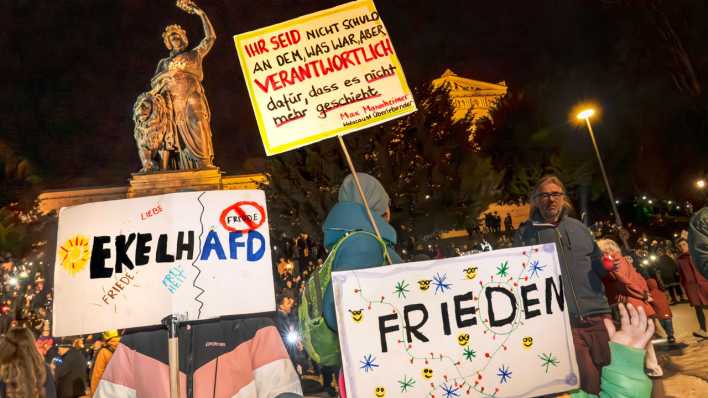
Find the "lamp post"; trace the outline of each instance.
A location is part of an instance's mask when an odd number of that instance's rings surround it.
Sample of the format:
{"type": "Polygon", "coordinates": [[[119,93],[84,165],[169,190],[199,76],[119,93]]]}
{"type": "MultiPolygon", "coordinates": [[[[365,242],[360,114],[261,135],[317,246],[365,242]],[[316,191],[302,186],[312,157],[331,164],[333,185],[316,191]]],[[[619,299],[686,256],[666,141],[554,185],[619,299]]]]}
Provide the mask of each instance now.
{"type": "Polygon", "coordinates": [[[695,186],[698,190],[700,194],[701,200],[705,202],[708,201],[708,192],[706,189],[707,185],[708,187],[708,183],[705,179],[701,178],[695,181],[695,186]]]}
{"type": "MultiPolygon", "coordinates": [[[[584,120],[586,124],[594,149],[600,168],[601,172],[609,197],[612,208],[615,216],[615,220],[618,227],[621,230],[623,226],[620,215],[618,211],[612,190],[610,186],[601,156],[599,151],[591,124],[589,119],[595,114],[595,110],[591,108],[587,108],[580,111],[576,116],[578,120],[584,120]]],[[[625,249],[629,249],[628,243],[624,234],[619,234],[623,242],[625,249]]]]}

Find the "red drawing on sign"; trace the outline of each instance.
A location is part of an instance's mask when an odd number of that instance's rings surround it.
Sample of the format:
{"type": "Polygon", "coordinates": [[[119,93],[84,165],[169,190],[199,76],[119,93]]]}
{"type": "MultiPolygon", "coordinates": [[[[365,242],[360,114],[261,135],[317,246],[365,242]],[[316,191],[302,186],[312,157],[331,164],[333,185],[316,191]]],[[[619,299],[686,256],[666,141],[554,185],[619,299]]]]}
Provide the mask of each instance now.
{"type": "Polygon", "coordinates": [[[258,203],[250,201],[240,201],[224,209],[219,218],[221,224],[227,231],[234,232],[245,232],[256,229],[262,225],[266,219],[265,210],[258,203]],[[229,225],[228,221],[241,222],[245,223],[248,227],[241,229],[237,229],[229,225]],[[257,210],[257,214],[248,214],[243,210],[242,206],[251,206],[257,210]],[[236,212],[236,216],[228,216],[231,211],[236,212]]]}

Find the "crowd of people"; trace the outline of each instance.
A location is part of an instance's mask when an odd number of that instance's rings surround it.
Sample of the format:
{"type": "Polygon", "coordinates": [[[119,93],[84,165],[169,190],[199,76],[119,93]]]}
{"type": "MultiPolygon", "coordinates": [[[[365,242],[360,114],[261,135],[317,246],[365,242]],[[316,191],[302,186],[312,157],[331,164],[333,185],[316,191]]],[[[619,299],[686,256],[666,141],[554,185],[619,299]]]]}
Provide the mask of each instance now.
{"type": "MultiPolygon", "coordinates": [[[[708,303],[708,281],[693,267],[688,250],[687,231],[678,232],[672,237],[650,239],[645,232],[630,224],[623,229],[608,221],[597,222],[590,229],[571,217],[573,210],[560,180],[553,178],[539,182],[537,190],[549,186],[559,190],[547,194],[541,191],[531,194],[531,218],[517,231],[513,229],[510,214],[505,217],[503,230],[498,213],[488,213],[481,219],[479,231],[465,243],[448,243],[441,241],[397,245],[405,261],[437,259],[474,253],[480,251],[552,241],[561,247],[571,244],[555,238],[555,229],[562,229],[570,241],[576,242],[585,240],[598,249],[582,265],[576,263],[563,271],[580,277],[572,282],[586,302],[569,302],[571,321],[574,326],[574,341],[581,367],[582,390],[597,394],[600,390],[600,369],[610,363],[609,335],[605,319],[619,320],[625,304],[631,304],[635,311],[642,311],[654,328],[663,332],[651,333],[655,343],[661,333],[668,344],[676,344],[675,333],[670,305],[688,302],[695,310],[699,328],[690,332],[698,338],[707,338],[703,309],[708,303]],[[550,203],[558,218],[544,227],[541,212],[542,205],[550,203]],[[598,354],[594,344],[598,337],[608,346],[598,354]],[[586,275],[594,275],[595,280],[588,280],[586,275]],[[514,240],[509,238],[516,232],[514,240]],[[596,290],[602,284],[603,290],[596,290]]],[[[322,265],[326,251],[304,233],[293,240],[288,246],[301,249],[290,251],[294,258],[280,257],[276,268],[281,289],[279,299],[289,316],[289,326],[283,334],[284,340],[293,339],[297,323],[298,292],[302,292],[308,277],[322,265]],[[306,248],[315,247],[320,256],[308,257],[306,248]]],[[[644,347],[646,352],[645,371],[648,376],[661,377],[663,373],[656,356],[653,343],[647,341],[644,347]]],[[[293,351],[293,360],[301,364],[308,362],[307,354],[301,346],[298,352],[293,351]]],[[[337,324],[330,320],[333,330],[337,324]]]]}
{"type": "MultiPolygon", "coordinates": [[[[318,339],[335,340],[338,332],[329,272],[470,254],[495,248],[551,243],[557,244],[567,306],[580,373],[580,389],[572,395],[632,391],[631,396],[646,397],[652,389],[648,377],[661,377],[663,372],[654,351],[658,328],[668,344],[675,344],[677,332],[672,321],[671,305],[687,301],[694,308],[699,329],[691,332],[698,338],[708,338],[704,309],[708,304],[708,281],[693,261],[692,248],[705,249],[705,237],[698,239],[690,227],[668,239],[651,238],[630,224],[625,229],[609,222],[599,222],[588,228],[572,216],[572,207],[561,181],[551,175],[540,180],[530,195],[530,218],[515,230],[508,214],[503,222],[497,213],[483,217],[479,234],[473,234],[465,243],[397,241],[396,231],[389,222],[391,202],[383,186],[373,177],[363,173],[357,174],[378,228],[374,229],[350,174],[340,187],[339,200],[323,222],[323,238],[321,242],[304,233],[292,238],[283,235],[273,241],[275,286],[277,310],[272,318],[222,320],[180,328],[191,347],[199,347],[204,336],[218,336],[225,348],[216,353],[196,352],[201,368],[193,369],[186,388],[201,398],[200,391],[227,391],[228,370],[218,367],[219,359],[231,355],[259,356],[255,350],[248,353],[234,349],[244,344],[273,348],[268,362],[268,374],[255,368],[245,370],[247,383],[238,387],[244,389],[271,388],[275,397],[288,397],[323,390],[331,396],[343,395],[337,348],[318,339]],[[280,381],[268,387],[261,387],[263,378],[280,381]],[[628,366],[641,360],[645,364],[640,370],[628,366]],[[623,379],[623,386],[614,382],[623,379]]],[[[2,301],[0,353],[0,397],[46,396],[51,397],[121,397],[142,391],[138,396],[167,396],[168,382],[160,379],[167,364],[165,330],[136,331],[121,337],[115,330],[98,335],[52,338],[49,326],[52,296],[39,269],[7,259],[2,262],[2,301]],[[135,366],[142,366],[140,375],[123,373],[135,366]],[[141,358],[145,355],[155,360],[148,365],[141,358]]]]}

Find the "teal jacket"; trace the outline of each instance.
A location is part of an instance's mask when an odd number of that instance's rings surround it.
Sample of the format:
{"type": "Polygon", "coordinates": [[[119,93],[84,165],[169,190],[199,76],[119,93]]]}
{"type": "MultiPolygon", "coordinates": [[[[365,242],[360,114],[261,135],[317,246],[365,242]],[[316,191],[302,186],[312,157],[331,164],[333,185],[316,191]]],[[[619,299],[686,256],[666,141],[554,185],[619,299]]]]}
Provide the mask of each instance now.
{"type": "MultiPolygon", "coordinates": [[[[615,343],[610,342],[611,358],[611,363],[602,370],[599,398],[647,398],[651,397],[652,389],[652,382],[644,372],[644,366],[645,350],[638,349],[615,343]]],[[[589,394],[581,390],[577,390],[570,393],[570,397],[575,398],[594,398],[598,395],[589,394]]]]}
{"type": "MultiPolygon", "coordinates": [[[[371,236],[360,234],[346,240],[339,249],[332,265],[332,272],[367,268],[386,264],[380,244],[371,236]]],[[[360,230],[375,233],[362,204],[351,202],[338,202],[330,211],[323,226],[325,248],[329,251],[340,238],[350,231],[360,230]]],[[[393,248],[396,242],[397,237],[395,229],[380,216],[373,214],[374,218],[384,241],[387,245],[387,249],[393,263],[399,263],[403,261],[393,248]]],[[[326,288],[323,300],[323,314],[327,324],[332,330],[337,331],[336,318],[334,304],[333,290],[330,282],[326,288]]]]}

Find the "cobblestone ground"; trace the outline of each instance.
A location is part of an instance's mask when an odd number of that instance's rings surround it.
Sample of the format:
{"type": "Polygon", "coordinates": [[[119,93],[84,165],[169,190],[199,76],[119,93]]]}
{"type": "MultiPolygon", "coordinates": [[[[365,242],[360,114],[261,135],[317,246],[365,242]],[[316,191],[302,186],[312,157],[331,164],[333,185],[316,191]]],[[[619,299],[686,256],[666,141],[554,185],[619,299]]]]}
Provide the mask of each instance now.
{"type": "Polygon", "coordinates": [[[698,329],[698,325],[695,315],[694,309],[687,304],[679,304],[671,307],[674,316],[673,320],[677,341],[684,344],[672,346],[661,344],[656,346],[659,359],[664,371],[664,377],[654,381],[654,398],[703,398],[708,397],[708,340],[700,339],[692,336],[692,332],[698,329]]]}

